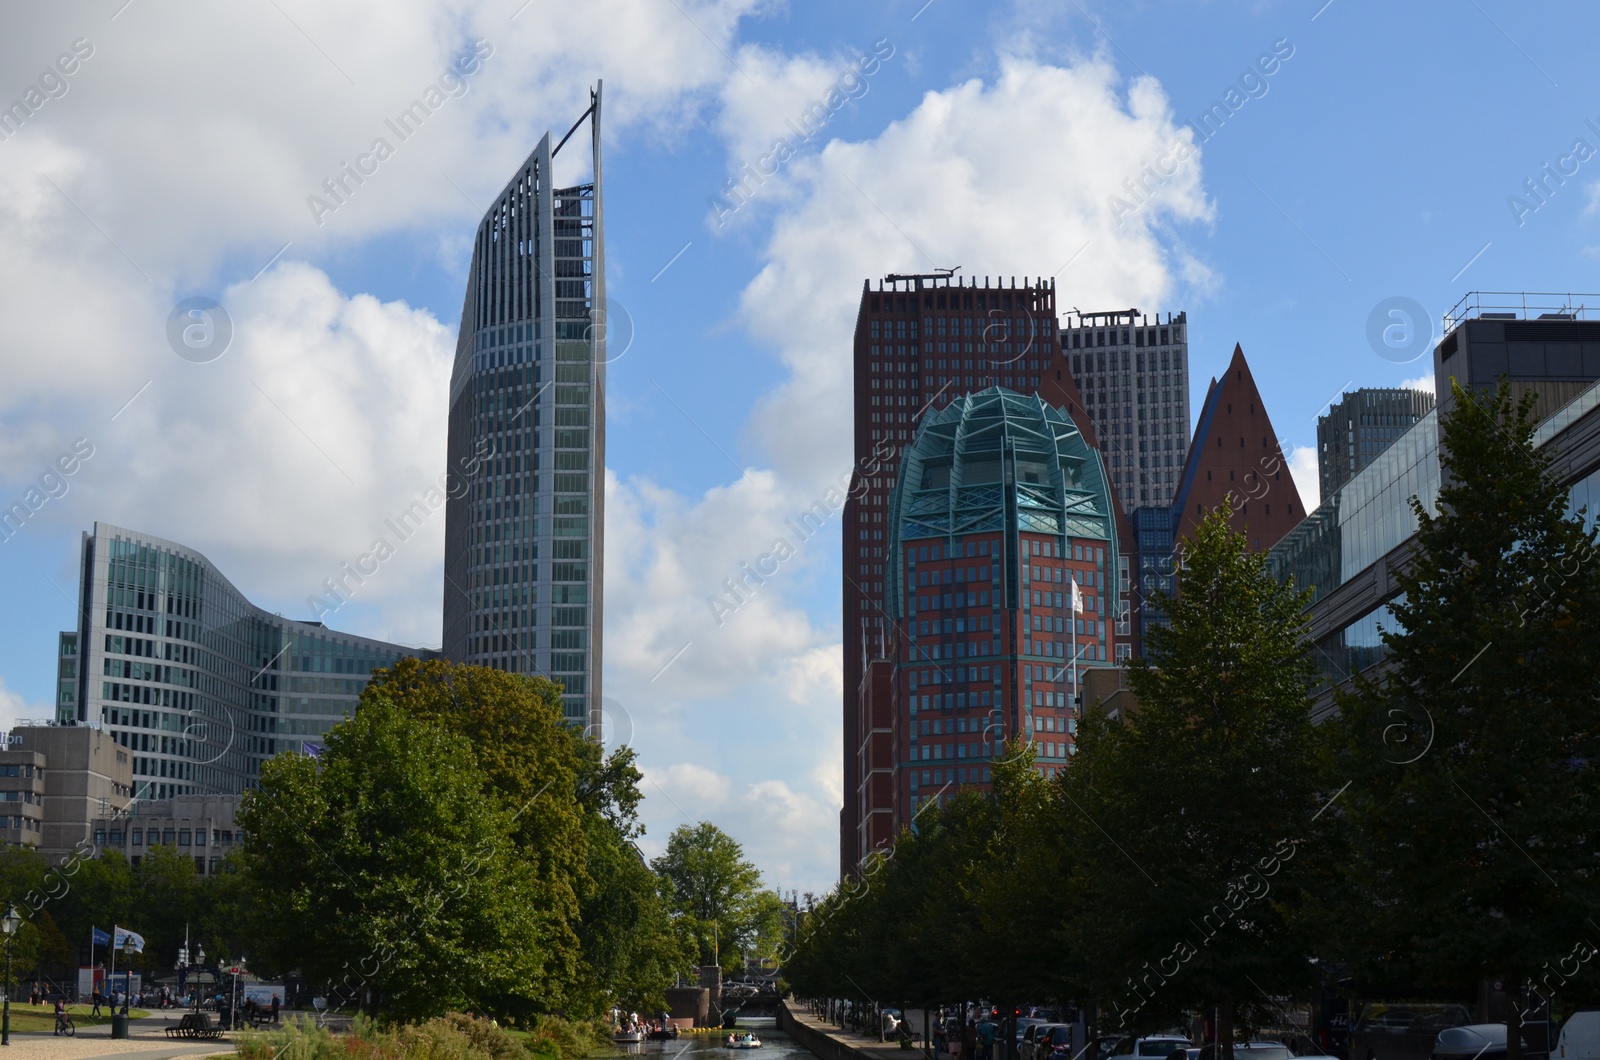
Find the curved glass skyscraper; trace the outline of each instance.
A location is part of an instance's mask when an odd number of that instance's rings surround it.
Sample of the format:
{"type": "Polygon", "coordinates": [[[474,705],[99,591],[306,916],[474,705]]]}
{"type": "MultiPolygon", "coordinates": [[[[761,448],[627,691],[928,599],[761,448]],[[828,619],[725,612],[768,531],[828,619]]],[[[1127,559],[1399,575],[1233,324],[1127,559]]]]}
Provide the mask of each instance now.
{"type": "Polygon", "coordinates": [[[564,707],[568,719],[599,733],[601,687],[605,336],[605,286],[600,136],[601,92],[597,85],[588,110],[554,148],[548,132],[487,211],[476,234],[451,383],[448,452],[452,469],[482,463],[468,490],[447,500],[443,648],[449,659],[553,678],[565,685],[564,707]],[[555,188],[551,163],[585,119],[591,124],[592,182],[555,188]]]}
{"type": "Polygon", "coordinates": [[[297,622],[255,607],[200,552],[156,536],[98,522],[82,539],[78,629],[61,633],[56,715],[58,723],[99,726],[131,754],[134,799],[163,799],[179,795],[236,794],[255,786],[262,761],[285,750],[317,754],[323,734],[351,713],[374,668],[391,666],[403,656],[433,657],[436,653],[332,631],[315,622],[297,622]]]}

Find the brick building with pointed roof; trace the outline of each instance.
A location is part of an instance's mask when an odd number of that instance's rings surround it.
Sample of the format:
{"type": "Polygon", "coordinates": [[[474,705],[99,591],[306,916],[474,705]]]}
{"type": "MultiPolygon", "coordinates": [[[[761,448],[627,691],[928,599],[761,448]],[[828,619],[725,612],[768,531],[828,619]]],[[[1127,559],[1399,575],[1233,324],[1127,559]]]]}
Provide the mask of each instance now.
{"type": "Polygon", "coordinates": [[[1234,504],[1233,528],[1245,534],[1251,551],[1266,551],[1303,519],[1306,513],[1284,454],[1241,347],[1237,345],[1225,372],[1209,385],[1173,504],[1175,542],[1191,536],[1201,519],[1232,493],[1234,504]]]}

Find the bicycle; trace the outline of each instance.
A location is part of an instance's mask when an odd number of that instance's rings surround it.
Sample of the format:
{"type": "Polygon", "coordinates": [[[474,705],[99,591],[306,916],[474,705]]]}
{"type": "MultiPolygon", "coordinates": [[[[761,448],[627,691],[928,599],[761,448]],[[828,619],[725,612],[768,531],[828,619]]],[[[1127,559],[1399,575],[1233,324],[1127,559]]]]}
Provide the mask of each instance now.
{"type": "Polygon", "coordinates": [[[59,1036],[63,1034],[70,1037],[75,1035],[75,1024],[70,1014],[64,1012],[57,1015],[55,1035],[59,1036]]]}

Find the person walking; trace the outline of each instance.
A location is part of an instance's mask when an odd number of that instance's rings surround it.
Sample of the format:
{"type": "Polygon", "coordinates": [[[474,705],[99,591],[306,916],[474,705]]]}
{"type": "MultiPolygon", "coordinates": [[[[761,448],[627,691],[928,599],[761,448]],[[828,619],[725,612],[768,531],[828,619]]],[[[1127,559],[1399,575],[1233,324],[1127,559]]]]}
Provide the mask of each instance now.
{"type": "Polygon", "coordinates": [[[274,1025],[279,1024],[280,999],[278,995],[274,992],[271,1002],[271,1018],[274,1025]]]}
{"type": "Polygon", "coordinates": [[[102,994],[97,987],[93,992],[92,997],[92,1009],[90,1015],[96,1017],[101,1016],[102,994]]]}

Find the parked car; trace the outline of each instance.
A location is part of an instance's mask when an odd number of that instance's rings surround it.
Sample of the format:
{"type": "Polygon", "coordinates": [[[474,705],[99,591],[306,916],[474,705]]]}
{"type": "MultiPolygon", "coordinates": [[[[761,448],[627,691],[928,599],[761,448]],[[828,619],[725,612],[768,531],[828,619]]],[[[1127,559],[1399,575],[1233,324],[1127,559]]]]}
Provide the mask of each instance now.
{"type": "Polygon", "coordinates": [[[1446,1029],[1471,1024],[1471,1014],[1465,1005],[1416,1003],[1407,1005],[1368,1004],[1351,1029],[1349,1060],[1428,1060],[1440,1032],[1446,1029]]]}
{"type": "Polygon", "coordinates": [[[1051,1034],[1059,1029],[1065,1037],[1061,1039],[1070,1042],[1071,1026],[1066,1024],[1040,1022],[1031,1024],[1026,1030],[1019,1046],[1018,1053],[1021,1060],[1049,1060],[1054,1039],[1051,1034]]]}
{"type": "MultiPolygon", "coordinates": [[[[1126,1038],[1118,1044],[1115,1052],[1111,1054],[1113,1058],[1130,1057],[1140,1060],[1163,1060],[1176,1050],[1188,1050],[1191,1046],[1190,1040],[1174,1035],[1156,1035],[1140,1038],[1126,1038]]],[[[1266,1058],[1266,1060],[1276,1060],[1276,1058],[1266,1058]]]]}
{"type": "Polygon", "coordinates": [[[1017,1055],[1021,1056],[1020,1048],[1029,1027],[1046,1024],[1046,1020],[1030,1017],[1017,1017],[1015,1024],[1015,1040],[1018,1051],[1017,1055]]]}
{"type": "Polygon", "coordinates": [[[1254,1041],[1243,1043],[1235,1043],[1233,1053],[1236,1060],[1294,1060],[1294,1055],[1288,1047],[1280,1042],[1264,1041],[1254,1041]]]}
{"type": "MultiPolygon", "coordinates": [[[[1508,1038],[1506,1025],[1502,1023],[1474,1024],[1449,1028],[1439,1031],[1431,1056],[1431,1060],[1503,1060],[1507,1053],[1508,1038]]],[[[1528,1044],[1524,1041],[1522,1047],[1525,1052],[1528,1044]]]]}
{"type": "Polygon", "coordinates": [[[1057,1023],[1050,1025],[1036,1036],[1034,1060],[1075,1060],[1074,1025],[1057,1023]]]}

